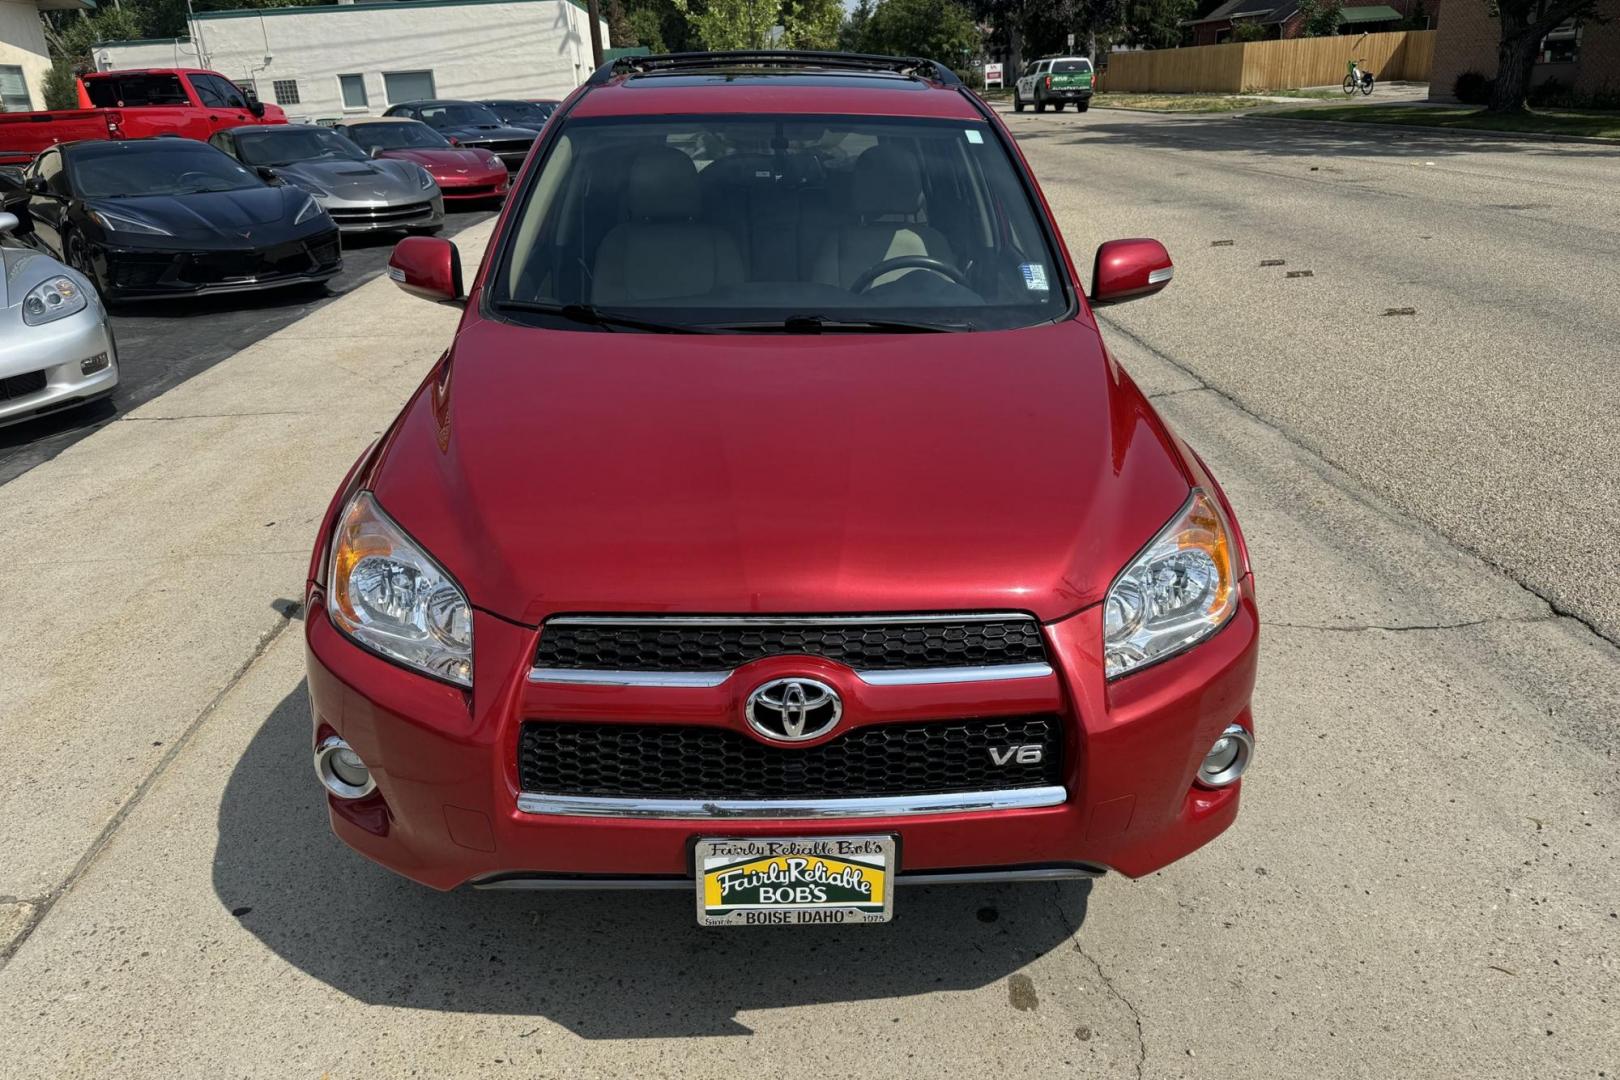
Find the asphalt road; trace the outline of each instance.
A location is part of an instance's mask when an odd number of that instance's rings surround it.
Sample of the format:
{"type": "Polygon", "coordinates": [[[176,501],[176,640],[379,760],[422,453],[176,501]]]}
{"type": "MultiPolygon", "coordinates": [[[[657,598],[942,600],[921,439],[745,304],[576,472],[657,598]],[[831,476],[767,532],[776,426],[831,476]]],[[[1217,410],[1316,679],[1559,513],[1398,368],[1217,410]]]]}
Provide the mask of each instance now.
{"type": "MultiPolygon", "coordinates": [[[[308,760],[308,708],[296,608],[316,521],[338,480],[443,348],[456,314],[373,281],[197,374],[0,489],[0,564],[9,568],[0,633],[0,1078],[207,1077],[825,1077],[1595,1078],[1620,1076],[1620,849],[1620,650],[1313,449],[1304,433],[1213,384],[1240,339],[1256,364],[1292,363],[1305,394],[1334,347],[1281,289],[1242,291],[1247,269],[1203,232],[1206,217],[1241,244],[1271,206],[1182,217],[1165,179],[1182,167],[1157,119],[1094,112],[1078,131],[1030,125],[1030,150],[1076,251],[1102,236],[1161,232],[1179,255],[1179,279],[1161,296],[1108,313],[1110,347],[1165,417],[1221,477],[1246,528],[1258,574],[1264,626],[1256,712],[1260,750],[1237,825],[1207,848],[1147,879],[1068,886],[930,888],[902,893],[888,927],[702,931],[687,896],[430,893],[365,861],[331,838],[308,760]],[[1092,189],[1068,180],[1077,137],[1138,158],[1136,209],[1127,177],[1102,168],[1092,189]],[[1266,344],[1292,326],[1293,350],[1266,344]]],[[[1337,249],[1283,250],[1290,266],[1335,267],[1337,249]]],[[[1208,202],[1212,168],[1179,194],[1208,202]]],[[[1336,408],[1353,427],[1363,404],[1349,392],[1336,408]]],[[[483,228],[462,238],[467,257],[481,247],[483,228]]]]}
{"type": "Polygon", "coordinates": [[[1172,300],[1119,307],[1104,317],[1251,413],[1280,427],[1354,478],[1606,635],[1620,642],[1620,368],[1620,148],[1408,133],[1375,127],[1093,110],[1085,114],[1007,115],[1063,225],[1076,261],[1087,268],[1096,242],[1119,236],[1156,236],[1178,263],[1172,300]]]}
{"type": "MultiPolygon", "coordinates": [[[[383,273],[397,235],[345,237],[343,270],[320,290],[297,288],[242,295],[139,303],[122,306],[111,319],[120,355],[120,385],[111,398],[80,408],[0,429],[0,484],[6,483],[119,417],[268,335],[303,318],[322,305],[383,273]]],[[[448,213],[445,236],[494,216],[491,210],[473,210],[448,213]]]]}

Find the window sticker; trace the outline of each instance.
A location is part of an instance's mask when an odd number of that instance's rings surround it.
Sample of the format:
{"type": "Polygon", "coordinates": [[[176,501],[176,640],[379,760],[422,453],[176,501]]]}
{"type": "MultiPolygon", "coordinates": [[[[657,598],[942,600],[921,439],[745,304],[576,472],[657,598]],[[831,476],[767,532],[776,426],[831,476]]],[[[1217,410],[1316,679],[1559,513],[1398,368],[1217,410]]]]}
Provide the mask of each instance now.
{"type": "Polygon", "coordinates": [[[982,133],[975,129],[965,129],[965,135],[969,143],[979,145],[983,143],[982,133]]]}
{"type": "Polygon", "coordinates": [[[1047,292],[1049,288],[1045,269],[1043,265],[1034,263],[1024,263],[1019,266],[1028,291],[1047,292]]]}

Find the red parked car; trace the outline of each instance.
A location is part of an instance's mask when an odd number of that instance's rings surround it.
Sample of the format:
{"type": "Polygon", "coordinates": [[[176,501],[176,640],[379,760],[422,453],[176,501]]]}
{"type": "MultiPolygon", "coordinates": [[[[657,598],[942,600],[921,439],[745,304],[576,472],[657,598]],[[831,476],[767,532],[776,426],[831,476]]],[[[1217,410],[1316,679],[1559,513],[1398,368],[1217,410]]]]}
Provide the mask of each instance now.
{"type": "Polygon", "coordinates": [[[503,161],[489,150],[454,146],[443,136],[422,121],[401,117],[367,117],[341,120],[334,126],[373,157],[409,160],[421,166],[433,176],[447,204],[504,198],[508,189],[509,173],[503,161]]]}
{"type": "Polygon", "coordinates": [[[84,140],[127,140],[170,134],[205,141],[222,129],[247,124],[284,124],[287,118],[279,106],[263,104],[218,73],[199,69],[144,69],[87,73],[77,79],[79,109],[12,113],[0,112],[0,164],[26,164],[41,150],[60,143],[84,140]]]}
{"type": "Polygon", "coordinates": [[[554,116],[509,201],[470,289],[450,242],[412,237],[396,247],[390,273],[408,291],[466,308],[452,345],[380,440],[354,465],[324,517],[310,570],[306,627],[315,760],[337,835],[371,859],[434,888],[663,887],[692,890],[702,924],[883,922],[906,884],[1150,873],[1206,844],[1233,822],[1251,750],[1258,616],[1246,549],[1220,485],[1107,353],[1091,309],[1159,291],[1172,261],[1156,240],[1115,240],[1097,249],[1089,301],[1025,161],[995,114],[942,66],[910,59],[766,53],[635,57],[604,66],[554,116]]]}

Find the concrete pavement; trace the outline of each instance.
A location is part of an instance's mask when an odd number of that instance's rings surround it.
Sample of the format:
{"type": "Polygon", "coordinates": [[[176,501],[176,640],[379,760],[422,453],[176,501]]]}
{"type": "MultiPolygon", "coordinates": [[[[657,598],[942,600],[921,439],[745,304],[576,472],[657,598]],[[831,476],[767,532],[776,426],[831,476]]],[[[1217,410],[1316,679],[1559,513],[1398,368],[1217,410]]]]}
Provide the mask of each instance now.
{"type": "MultiPolygon", "coordinates": [[[[1257,709],[1261,751],[1238,825],[1205,851],[1150,878],[1084,887],[944,888],[902,894],[894,925],[822,931],[699,931],[683,896],[433,894],[387,874],[332,840],[309,768],[300,643],[284,602],[299,596],[312,526],[340,475],[442,348],[454,316],[376,282],[176,389],[0,490],[4,565],[27,564],[0,622],[0,741],[0,921],[15,950],[0,971],[0,1077],[253,1076],[684,1076],[1591,1077],[1620,1075],[1620,885],[1615,714],[1620,705],[1620,659],[1613,646],[1321,455],[1290,424],[1263,418],[1217,382],[1230,348],[1182,351],[1199,320],[1219,330],[1245,304],[1260,366],[1283,354],[1258,312],[1284,311],[1288,292],[1234,300],[1208,281],[1242,278],[1225,254],[1171,238],[1179,278],[1165,296],[1110,312],[1110,346],[1167,417],[1222,477],[1250,534],[1266,626],[1257,709]],[[58,555],[70,536],[96,537],[91,551],[58,555]]],[[[1051,172],[1058,159],[1036,138],[1030,148],[1077,254],[1101,238],[1183,221],[1152,201],[1162,178],[1144,173],[1138,229],[1104,182],[1092,198],[1051,172]]],[[[1364,402],[1352,397],[1317,418],[1359,427],[1364,402]]]]}
{"type": "Polygon", "coordinates": [[[1408,135],[1392,129],[1322,127],[1227,118],[1112,113],[1009,116],[1083,266],[1096,242],[1116,236],[1156,235],[1178,261],[1174,301],[1124,306],[1105,316],[1256,415],[1275,423],[1355,478],[1618,642],[1620,630],[1620,410],[1620,370],[1613,361],[1620,328],[1620,148],[1504,141],[1496,137],[1408,135]]]}

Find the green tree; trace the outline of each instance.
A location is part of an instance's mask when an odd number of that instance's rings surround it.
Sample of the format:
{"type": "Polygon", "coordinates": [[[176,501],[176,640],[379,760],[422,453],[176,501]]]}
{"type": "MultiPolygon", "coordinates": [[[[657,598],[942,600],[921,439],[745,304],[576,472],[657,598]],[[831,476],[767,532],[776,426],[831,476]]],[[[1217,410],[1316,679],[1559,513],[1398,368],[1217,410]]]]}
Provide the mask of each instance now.
{"type": "MultiPolygon", "coordinates": [[[[648,7],[628,12],[627,21],[635,44],[647,46],[653,53],[663,53],[669,51],[662,35],[662,20],[659,13],[648,7]]],[[[614,41],[615,45],[620,44],[615,36],[614,41]]]]}
{"type": "Polygon", "coordinates": [[[954,67],[964,67],[964,58],[977,53],[980,45],[980,34],[968,10],[954,0],[878,0],[866,24],[865,51],[933,59],[954,67]]]}
{"type": "Polygon", "coordinates": [[[1127,0],[1124,6],[1124,25],[1117,39],[1136,47],[1152,49],[1174,48],[1181,43],[1184,34],[1182,23],[1193,18],[1197,0],[1127,0]]]}
{"type": "Polygon", "coordinates": [[[675,8],[684,14],[688,23],[703,46],[712,50],[758,49],[767,47],[770,31],[780,22],[781,0],[705,0],[701,10],[695,7],[692,0],[672,0],[675,8]]]}
{"type": "Polygon", "coordinates": [[[1232,26],[1231,41],[1236,42],[1252,42],[1264,40],[1267,35],[1266,27],[1254,19],[1240,22],[1235,22],[1232,26]]]}
{"type": "Polygon", "coordinates": [[[1302,35],[1307,37],[1330,36],[1338,34],[1340,25],[1341,0],[1300,0],[1299,12],[1302,17],[1302,35]]]}
{"type": "Polygon", "coordinates": [[[75,71],[72,62],[64,57],[57,57],[53,62],[43,81],[44,107],[49,110],[61,110],[77,108],[78,103],[75,71]]]}
{"type": "Polygon", "coordinates": [[[829,50],[838,48],[843,12],[841,0],[786,0],[783,9],[783,47],[795,49],[829,50]]]}
{"type": "Polygon", "coordinates": [[[868,46],[868,28],[873,10],[872,0],[859,0],[858,4],[845,18],[840,27],[838,39],[838,46],[840,50],[848,52],[864,52],[868,46]]]}

